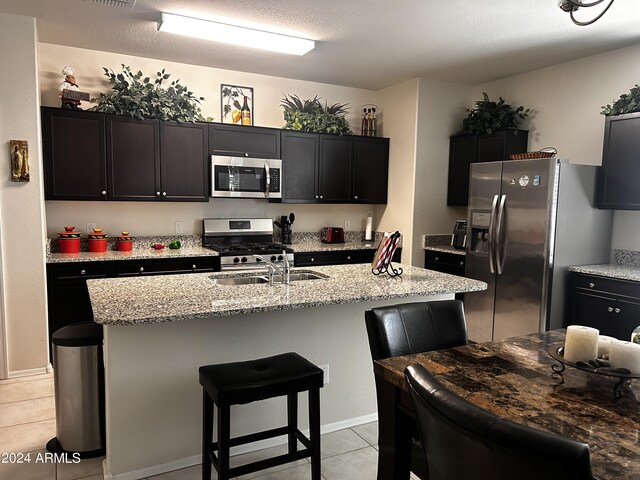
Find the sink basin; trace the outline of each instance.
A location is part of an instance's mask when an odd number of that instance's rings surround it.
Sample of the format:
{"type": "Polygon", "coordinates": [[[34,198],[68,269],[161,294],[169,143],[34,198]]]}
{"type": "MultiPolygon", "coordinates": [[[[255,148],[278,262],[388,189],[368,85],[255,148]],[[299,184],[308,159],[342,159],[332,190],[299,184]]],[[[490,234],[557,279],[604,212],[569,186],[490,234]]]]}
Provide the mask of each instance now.
{"type": "MultiPolygon", "coordinates": [[[[266,275],[239,275],[237,276],[211,277],[214,282],[220,285],[242,285],[261,284],[268,283],[269,281],[266,275]]],[[[330,278],[325,275],[307,271],[300,272],[294,272],[290,273],[290,281],[292,282],[297,281],[323,279],[330,278]]],[[[276,274],[273,278],[274,284],[282,283],[282,275],[276,274]]]]}
{"type": "MultiPolygon", "coordinates": [[[[291,272],[290,275],[290,282],[297,281],[308,280],[325,279],[329,278],[327,276],[311,272],[291,272]]],[[[282,276],[277,274],[274,277],[274,283],[278,283],[282,281],[282,276]]]]}
{"type": "Polygon", "coordinates": [[[240,285],[259,284],[268,283],[268,279],[266,277],[258,276],[239,276],[237,277],[226,277],[214,278],[214,282],[220,285],[240,285]]]}

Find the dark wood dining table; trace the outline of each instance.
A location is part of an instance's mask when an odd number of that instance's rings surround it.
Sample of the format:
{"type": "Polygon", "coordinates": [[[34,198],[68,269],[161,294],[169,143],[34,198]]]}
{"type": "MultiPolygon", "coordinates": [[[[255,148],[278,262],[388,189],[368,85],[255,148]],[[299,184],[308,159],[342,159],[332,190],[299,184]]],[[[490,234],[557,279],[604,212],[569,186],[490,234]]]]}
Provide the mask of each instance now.
{"type": "Polygon", "coordinates": [[[550,347],[564,344],[565,329],[511,338],[495,342],[472,344],[460,347],[384,359],[374,362],[374,373],[378,378],[379,449],[378,480],[403,480],[409,477],[413,407],[403,372],[408,365],[420,363],[438,378],[447,388],[476,405],[517,423],[561,435],[590,445],[593,473],[600,480],[625,480],[640,479],[640,379],[631,380],[631,384],[624,387],[621,398],[615,399],[614,386],[618,379],[576,369],[569,366],[561,373],[553,376],[552,365],[558,363],[547,353],[550,347]]]}

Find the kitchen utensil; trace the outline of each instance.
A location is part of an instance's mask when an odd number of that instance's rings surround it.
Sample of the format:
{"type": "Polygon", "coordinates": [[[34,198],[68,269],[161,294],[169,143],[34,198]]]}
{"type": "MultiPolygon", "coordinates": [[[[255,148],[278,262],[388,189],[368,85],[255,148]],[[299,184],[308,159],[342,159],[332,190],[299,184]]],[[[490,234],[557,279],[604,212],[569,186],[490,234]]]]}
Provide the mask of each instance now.
{"type": "Polygon", "coordinates": [[[289,218],[290,224],[293,224],[295,219],[295,215],[292,211],[289,215],[289,218]]]}
{"type": "Polygon", "coordinates": [[[321,231],[321,243],[344,243],[344,229],[340,227],[323,227],[321,231]]]}

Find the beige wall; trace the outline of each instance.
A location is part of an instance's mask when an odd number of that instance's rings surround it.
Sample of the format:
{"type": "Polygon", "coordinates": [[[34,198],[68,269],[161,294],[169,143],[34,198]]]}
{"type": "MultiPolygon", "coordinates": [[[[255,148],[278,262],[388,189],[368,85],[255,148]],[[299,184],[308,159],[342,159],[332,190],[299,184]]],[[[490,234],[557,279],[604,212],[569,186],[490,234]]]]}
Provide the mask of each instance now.
{"type": "MultiPolygon", "coordinates": [[[[76,70],[77,82],[82,90],[90,92],[94,96],[109,89],[106,79],[102,74],[102,65],[119,72],[121,64],[129,65],[135,72],[139,69],[148,75],[164,68],[171,74],[171,79],[179,79],[197,95],[205,97],[202,107],[203,114],[220,121],[220,83],[254,86],[254,119],[256,125],[280,128],[284,124],[280,102],[284,94],[296,94],[302,98],[312,98],[317,94],[329,103],[348,103],[350,107],[348,119],[355,134],[360,134],[360,105],[378,102],[377,92],[368,90],[253,74],[116,54],[42,43],[40,47],[40,76],[42,105],[58,106],[57,88],[62,79],[60,71],[64,65],[72,65],[76,70]]],[[[363,230],[366,214],[375,211],[372,205],[285,205],[271,204],[266,201],[211,199],[208,203],[102,202],[46,202],[47,233],[50,238],[65,225],[72,224],[85,231],[87,223],[99,223],[110,235],[126,229],[134,235],[173,234],[175,221],[185,221],[185,234],[201,234],[203,217],[229,216],[262,216],[274,218],[293,211],[296,215],[294,231],[317,231],[323,226],[343,226],[346,220],[351,221],[351,230],[363,230]]],[[[374,215],[374,229],[378,228],[379,215],[374,215]]],[[[83,109],[91,108],[90,104],[84,102],[83,109]]],[[[375,207],[378,212],[385,207],[375,207]]]]}
{"type": "Polygon", "coordinates": [[[0,209],[2,237],[2,263],[3,299],[7,338],[8,368],[10,375],[29,373],[34,369],[45,368],[48,362],[46,302],[44,256],[44,214],[39,120],[36,25],[33,18],[4,14],[0,14],[0,62],[10,74],[5,75],[0,96],[0,209]],[[12,139],[29,141],[30,183],[15,183],[10,181],[10,167],[8,142],[12,139]]]}
{"type": "Polygon", "coordinates": [[[390,161],[388,187],[388,203],[383,212],[376,212],[380,219],[380,229],[387,231],[399,230],[403,235],[403,242],[402,263],[411,263],[413,240],[414,186],[412,180],[415,174],[417,105],[418,93],[418,79],[411,80],[382,90],[378,92],[383,114],[381,125],[383,135],[391,138],[390,147],[390,161]]]}
{"type": "MultiPolygon", "coordinates": [[[[529,120],[530,126],[529,149],[533,150],[554,145],[558,150],[558,156],[579,164],[601,165],[605,117],[599,114],[602,105],[611,103],[637,83],[640,76],[640,45],[625,48],[565,63],[476,87],[474,91],[474,98],[480,98],[483,91],[487,92],[492,99],[502,96],[514,105],[523,105],[535,111],[529,120]]],[[[640,250],[640,212],[625,212],[619,211],[615,213],[611,248],[620,248],[640,250]]]]}
{"type": "Polygon", "coordinates": [[[449,152],[449,138],[459,127],[472,94],[470,87],[424,79],[419,79],[418,112],[416,135],[416,162],[414,182],[413,245],[411,264],[420,266],[424,266],[424,251],[421,247],[423,234],[451,234],[455,219],[466,218],[466,207],[446,207],[449,152]]]}

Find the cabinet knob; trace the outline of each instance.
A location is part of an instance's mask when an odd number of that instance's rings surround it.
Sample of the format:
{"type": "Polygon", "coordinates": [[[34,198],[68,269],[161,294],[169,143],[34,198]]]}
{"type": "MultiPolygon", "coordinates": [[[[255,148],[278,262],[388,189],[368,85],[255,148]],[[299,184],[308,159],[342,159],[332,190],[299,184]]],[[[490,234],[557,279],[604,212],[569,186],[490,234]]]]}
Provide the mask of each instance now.
{"type": "Polygon", "coordinates": [[[613,312],[614,308],[613,310],[613,307],[608,307],[608,312],[613,312]]]}
{"type": "Polygon", "coordinates": [[[80,271],[81,276],[82,275],[85,275],[86,273],[86,272],[84,269],[80,271]]]}
{"type": "Polygon", "coordinates": [[[140,267],[139,270],[141,272],[145,271],[144,270],[144,267],[140,267]]]}
{"type": "Polygon", "coordinates": [[[246,157],[250,156],[249,155],[249,154],[245,152],[244,155],[246,157]]]}
{"type": "Polygon", "coordinates": [[[315,195],[315,198],[317,199],[320,197],[317,195],[315,195]]]}
{"type": "Polygon", "coordinates": [[[315,262],[315,258],[312,257],[310,260],[312,261],[310,262],[315,262]]]}
{"type": "Polygon", "coordinates": [[[104,196],[106,196],[107,193],[106,190],[102,190],[104,191],[101,191],[101,195],[104,196]]]}
{"type": "Polygon", "coordinates": [[[323,199],[323,195],[320,195],[320,199],[323,199]]]}
{"type": "Polygon", "coordinates": [[[464,266],[464,261],[461,261],[460,264],[462,266],[464,266]]]}
{"type": "Polygon", "coordinates": [[[347,257],[347,260],[351,260],[351,256],[349,254],[347,257]]]}
{"type": "Polygon", "coordinates": [[[615,308],[614,310],[616,314],[620,313],[621,309],[619,308],[615,308]]]}
{"type": "Polygon", "coordinates": [[[353,197],[355,198],[353,199],[358,200],[358,196],[357,195],[353,197]]]}
{"type": "Polygon", "coordinates": [[[198,267],[194,264],[192,266],[193,271],[194,270],[198,267]]]}
{"type": "Polygon", "coordinates": [[[162,192],[162,194],[165,198],[167,195],[167,193],[166,192],[162,192]]]}
{"type": "Polygon", "coordinates": [[[591,282],[590,281],[589,286],[590,288],[594,288],[595,286],[595,284],[591,282]]]}
{"type": "Polygon", "coordinates": [[[439,257],[437,255],[434,259],[435,261],[439,261],[439,257]]]}
{"type": "Polygon", "coordinates": [[[160,192],[158,190],[156,193],[156,196],[160,196],[160,192]]]}

